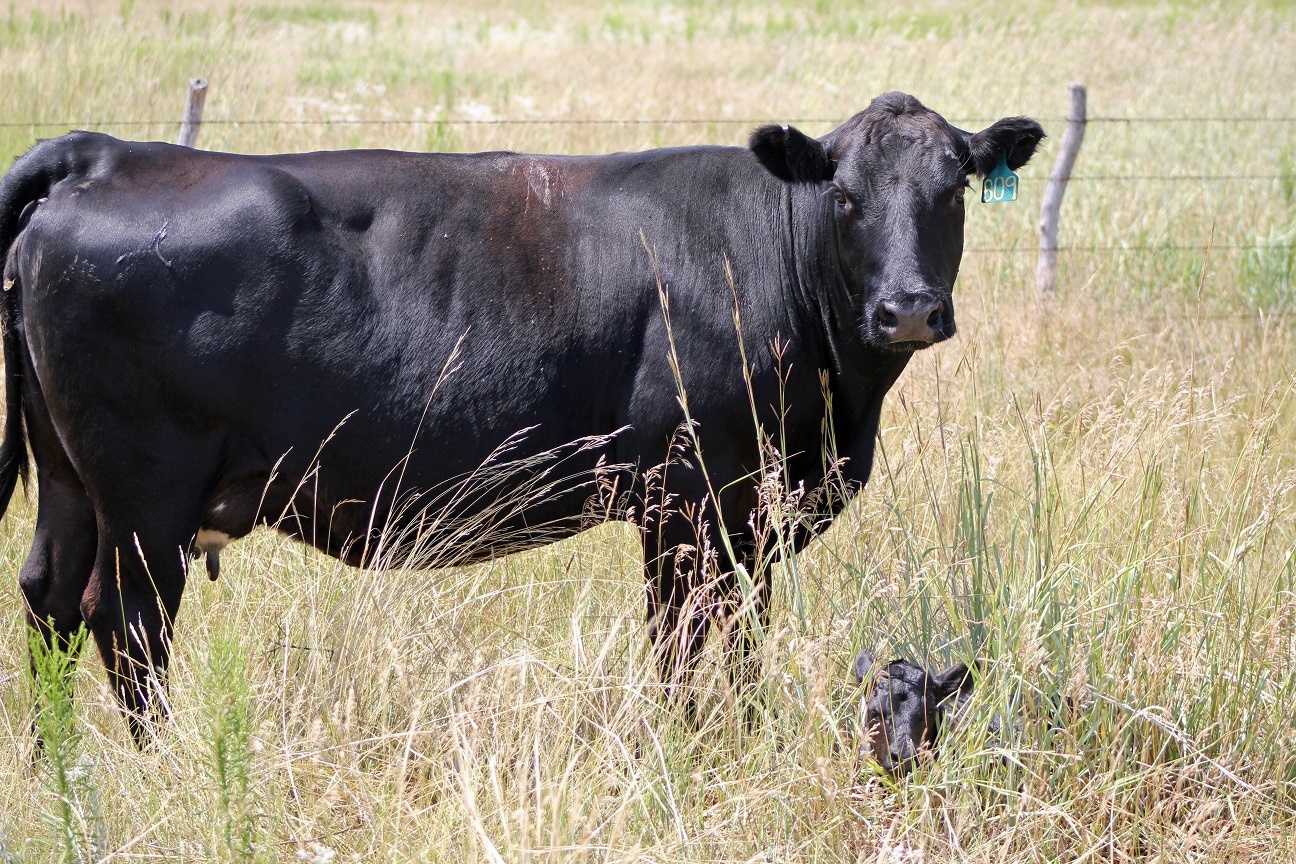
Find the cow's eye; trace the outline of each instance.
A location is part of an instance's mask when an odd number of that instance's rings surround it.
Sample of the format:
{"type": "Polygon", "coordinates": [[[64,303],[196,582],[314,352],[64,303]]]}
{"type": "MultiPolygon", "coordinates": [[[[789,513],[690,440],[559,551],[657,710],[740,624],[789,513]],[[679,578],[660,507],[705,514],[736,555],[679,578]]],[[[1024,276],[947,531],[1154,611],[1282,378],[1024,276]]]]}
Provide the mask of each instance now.
{"type": "Polygon", "coordinates": [[[959,202],[964,201],[966,191],[969,187],[969,183],[965,182],[956,187],[954,191],[954,199],[959,202]]]}
{"type": "Polygon", "coordinates": [[[845,208],[849,207],[850,202],[844,191],[839,187],[834,187],[834,197],[836,202],[839,207],[845,208]]]}

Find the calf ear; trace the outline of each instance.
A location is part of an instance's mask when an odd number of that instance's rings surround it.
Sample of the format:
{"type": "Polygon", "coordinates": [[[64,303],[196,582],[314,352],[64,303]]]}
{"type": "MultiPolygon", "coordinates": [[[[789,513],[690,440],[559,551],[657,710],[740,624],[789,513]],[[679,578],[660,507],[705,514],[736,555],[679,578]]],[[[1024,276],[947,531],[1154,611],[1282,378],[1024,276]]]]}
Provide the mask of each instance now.
{"type": "Polygon", "coordinates": [[[968,143],[970,154],[969,172],[984,176],[997,165],[1001,156],[1005,157],[1008,168],[1015,171],[1029,161],[1041,140],[1046,136],[1040,123],[1028,117],[1008,117],[1000,120],[988,128],[969,136],[968,143]]]}
{"type": "Polygon", "coordinates": [[[930,676],[930,682],[938,702],[942,702],[946,699],[956,694],[971,694],[974,684],[971,673],[966,664],[959,662],[942,671],[930,676]]]}
{"type": "Polygon", "coordinates": [[[863,649],[855,656],[852,666],[852,674],[857,684],[862,684],[871,677],[873,669],[876,664],[874,657],[867,649],[863,649]]]}
{"type": "Polygon", "coordinates": [[[777,177],[787,182],[820,182],[832,179],[835,168],[822,143],[805,135],[797,129],[789,126],[767,125],[754,130],[749,139],[749,147],[764,167],[777,177]]]}

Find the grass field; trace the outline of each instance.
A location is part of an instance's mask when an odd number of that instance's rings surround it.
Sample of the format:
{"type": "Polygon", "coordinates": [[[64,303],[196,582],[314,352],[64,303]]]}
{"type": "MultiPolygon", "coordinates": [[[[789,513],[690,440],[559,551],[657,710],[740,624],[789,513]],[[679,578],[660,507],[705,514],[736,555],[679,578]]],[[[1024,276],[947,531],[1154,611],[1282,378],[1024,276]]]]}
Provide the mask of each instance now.
{"type": "Polygon", "coordinates": [[[597,153],[684,143],[740,144],[756,122],[792,120],[820,135],[888,89],[906,90],[966,129],[1018,112],[1038,116],[1050,133],[1015,205],[970,205],[956,340],[917,356],[889,398],[874,477],[863,497],[793,564],[778,569],[774,623],[765,645],[764,721],[749,734],[722,703],[724,676],[712,649],[698,679],[706,721],[692,729],[661,708],[645,645],[641,565],[631,529],[612,525],[536,552],[462,570],[357,571],[265,531],[226,549],[221,581],[192,580],[178,624],[169,725],[146,753],[131,747],[95,656],[77,668],[75,714],[46,717],[58,758],[30,765],[32,695],[17,573],[30,541],[35,505],[19,496],[0,534],[0,860],[596,862],[1296,861],[1296,122],[1296,12],[1285,5],[1253,7],[1016,3],[981,11],[929,1],[904,14],[874,3],[441,3],[164,4],[123,3],[11,4],[0,20],[0,152],[4,165],[38,138],[86,125],[126,137],[174,139],[189,76],[209,77],[208,119],[201,146],[247,152],[356,147],[597,153]],[[858,699],[846,666],[858,646],[943,666],[952,658],[988,660],[972,723],[936,763],[896,785],[864,757],[850,727],[858,699]],[[1090,125],[1078,167],[1078,179],[1063,206],[1062,263],[1057,296],[1041,302],[1034,289],[1035,221],[1072,80],[1088,83],[1091,114],[1106,117],[1289,117],[1289,121],[1109,122],[1090,125]],[[1061,731],[1033,716],[1005,743],[989,738],[985,724],[1021,693],[1071,699],[1061,731]],[[465,124],[456,121],[648,119],[706,122],[465,124]]]}

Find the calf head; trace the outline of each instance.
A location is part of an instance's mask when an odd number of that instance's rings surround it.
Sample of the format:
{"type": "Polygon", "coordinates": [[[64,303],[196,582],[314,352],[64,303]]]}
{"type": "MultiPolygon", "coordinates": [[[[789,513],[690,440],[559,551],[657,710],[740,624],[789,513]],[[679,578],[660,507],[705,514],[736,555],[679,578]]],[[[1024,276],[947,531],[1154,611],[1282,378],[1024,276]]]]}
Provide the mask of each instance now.
{"type": "Polygon", "coordinates": [[[1023,117],[1008,117],[975,134],[956,129],[909,94],[891,92],[874,99],[870,106],[827,135],[813,140],[793,127],[765,126],[754,131],[748,144],[764,167],[784,182],[817,186],[820,215],[832,223],[837,269],[849,295],[860,338],[870,346],[888,351],[911,352],[947,339],[956,331],[952,294],[963,251],[964,206],[970,176],[987,174],[1002,158],[1013,171],[1029,161],[1045,132],[1036,121],[1023,117]]]}
{"type": "Polygon", "coordinates": [[[911,770],[921,752],[936,750],[945,715],[970,697],[974,681],[966,665],[958,662],[941,672],[929,673],[923,667],[904,659],[895,660],[883,666],[877,663],[869,651],[861,650],[854,660],[852,671],[857,683],[866,686],[863,702],[866,729],[875,758],[892,776],[901,777],[911,770]]]}

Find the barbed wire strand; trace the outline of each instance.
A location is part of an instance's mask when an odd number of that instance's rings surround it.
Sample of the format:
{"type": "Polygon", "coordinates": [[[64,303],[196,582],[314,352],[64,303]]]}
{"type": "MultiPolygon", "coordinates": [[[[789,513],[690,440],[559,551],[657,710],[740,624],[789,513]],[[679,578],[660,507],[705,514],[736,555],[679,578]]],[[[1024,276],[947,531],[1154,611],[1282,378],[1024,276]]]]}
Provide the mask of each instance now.
{"type": "MultiPolygon", "coordinates": [[[[1106,251],[1129,252],[1155,252],[1202,251],[1206,248],[1202,245],[1158,244],[1146,244],[1114,245],[1080,245],[1058,246],[1056,252],[1097,252],[1106,251]]],[[[1219,244],[1211,244],[1211,250],[1259,250],[1285,252],[1296,252],[1296,245],[1255,243],[1219,244]]],[[[964,249],[964,253],[1001,253],[1034,254],[1040,252],[1038,248],[1019,246],[1013,247],[969,247],[964,249]]]]}
{"type": "Polygon", "coordinates": [[[1194,175],[1182,174],[1119,174],[1097,175],[1072,175],[1067,182],[1088,181],[1141,181],[1145,180],[1160,181],[1189,181],[1194,182],[1243,180],[1247,181],[1268,180],[1283,180],[1296,181],[1296,170],[1289,174],[1198,174],[1194,175]]]}
{"type": "MultiPolygon", "coordinates": [[[[452,125],[463,126],[544,125],[758,125],[773,122],[796,123],[841,123],[844,118],[743,118],[721,117],[683,118],[461,118],[416,117],[414,118],[212,118],[201,121],[205,125],[254,126],[273,125],[299,126],[306,125],[452,125]]],[[[1086,118],[1086,123],[1140,124],[1199,123],[1254,123],[1296,124],[1296,116],[1188,116],[1132,117],[1097,116],[1086,118]]],[[[0,121],[0,128],[27,128],[179,125],[178,118],[162,119],[83,120],[16,120],[0,121]]],[[[951,119],[955,125],[998,121],[999,117],[973,117],[951,119]]],[[[1042,118],[1044,122],[1067,123],[1067,118],[1042,118]]]]}

